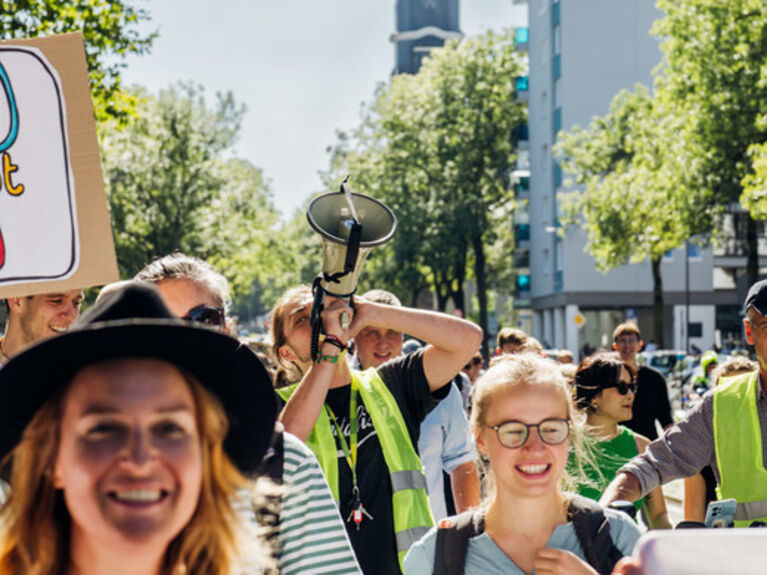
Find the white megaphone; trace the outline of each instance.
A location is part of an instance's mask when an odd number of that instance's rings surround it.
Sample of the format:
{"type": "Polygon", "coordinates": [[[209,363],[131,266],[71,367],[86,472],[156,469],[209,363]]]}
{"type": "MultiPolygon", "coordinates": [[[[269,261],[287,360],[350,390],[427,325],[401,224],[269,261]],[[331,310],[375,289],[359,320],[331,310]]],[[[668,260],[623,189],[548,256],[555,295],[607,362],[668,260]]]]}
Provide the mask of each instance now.
{"type": "MultiPolygon", "coordinates": [[[[382,203],[370,197],[349,191],[348,177],[341,183],[340,192],[323,194],[312,200],[307,211],[307,218],[311,227],[321,235],[323,246],[323,272],[317,276],[312,287],[314,298],[310,319],[312,328],[311,347],[311,357],[318,357],[319,335],[322,328],[320,316],[325,294],[341,298],[349,298],[352,307],[361,265],[372,248],[385,243],[393,237],[397,223],[394,213],[382,203]]],[[[348,313],[341,315],[341,325],[347,330],[350,319],[348,313]]]]}
{"type": "Polygon", "coordinates": [[[349,297],[354,294],[361,265],[373,247],[386,243],[393,237],[397,224],[396,216],[386,205],[370,197],[350,192],[346,179],[342,184],[339,192],[320,195],[311,202],[307,212],[307,216],[310,226],[321,235],[323,244],[323,267],[319,283],[324,293],[337,297],[349,297]]]}

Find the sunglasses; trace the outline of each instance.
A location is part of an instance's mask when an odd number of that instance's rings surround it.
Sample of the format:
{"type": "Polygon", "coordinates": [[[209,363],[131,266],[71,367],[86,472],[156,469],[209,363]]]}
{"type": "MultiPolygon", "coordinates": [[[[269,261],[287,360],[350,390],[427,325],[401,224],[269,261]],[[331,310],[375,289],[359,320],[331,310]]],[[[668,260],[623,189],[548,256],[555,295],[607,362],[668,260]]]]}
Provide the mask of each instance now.
{"type": "Polygon", "coordinates": [[[557,445],[562,443],[568,438],[570,431],[570,424],[569,419],[561,418],[552,418],[541,421],[537,424],[526,424],[522,422],[513,420],[502,423],[490,428],[495,430],[499,441],[504,446],[512,449],[522,447],[526,442],[530,434],[532,428],[537,429],[538,434],[542,442],[548,445],[557,445]]]}
{"type": "Polygon", "coordinates": [[[627,382],[619,382],[612,384],[603,386],[603,389],[612,388],[616,388],[620,395],[627,395],[630,390],[635,395],[637,386],[635,382],[625,383],[627,382]]]}
{"type": "Polygon", "coordinates": [[[216,327],[225,327],[225,314],[223,308],[219,307],[212,307],[203,304],[192,309],[184,316],[180,319],[195,323],[199,323],[216,327]]]}

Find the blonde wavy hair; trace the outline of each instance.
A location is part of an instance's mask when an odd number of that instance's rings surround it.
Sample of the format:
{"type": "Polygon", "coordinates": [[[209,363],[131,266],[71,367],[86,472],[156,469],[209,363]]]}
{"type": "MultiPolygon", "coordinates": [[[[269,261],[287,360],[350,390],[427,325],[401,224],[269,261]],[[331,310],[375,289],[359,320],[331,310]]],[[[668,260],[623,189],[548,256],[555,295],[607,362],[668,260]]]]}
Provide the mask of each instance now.
{"type": "MultiPolygon", "coordinates": [[[[557,363],[533,352],[507,355],[492,365],[472,386],[472,401],[471,424],[475,434],[478,435],[486,424],[486,415],[493,395],[499,389],[524,385],[553,385],[566,405],[567,417],[570,421],[570,431],[569,442],[574,461],[574,466],[564,470],[560,479],[560,491],[571,491],[587,477],[583,468],[592,461],[591,450],[584,430],[585,416],[575,408],[570,388],[557,363]]],[[[484,490],[486,503],[494,497],[495,489],[491,467],[483,456],[479,464],[484,467],[484,490]]]]}
{"type": "MultiPolygon", "coordinates": [[[[53,474],[60,436],[60,424],[66,394],[64,390],[40,408],[25,429],[21,440],[3,464],[11,466],[10,493],[0,512],[0,575],[56,575],[65,573],[69,562],[69,538],[71,518],[65,504],[62,492],[54,487],[53,474]]],[[[230,461],[222,447],[228,428],[228,420],[220,401],[189,374],[184,374],[195,401],[197,422],[201,441],[203,474],[200,494],[196,509],[190,521],[167,547],[161,575],[197,574],[212,575],[228,575],[239,556],[237,518],[230,499],[236,490],[246,485],[246,481],[230,461]]]]}

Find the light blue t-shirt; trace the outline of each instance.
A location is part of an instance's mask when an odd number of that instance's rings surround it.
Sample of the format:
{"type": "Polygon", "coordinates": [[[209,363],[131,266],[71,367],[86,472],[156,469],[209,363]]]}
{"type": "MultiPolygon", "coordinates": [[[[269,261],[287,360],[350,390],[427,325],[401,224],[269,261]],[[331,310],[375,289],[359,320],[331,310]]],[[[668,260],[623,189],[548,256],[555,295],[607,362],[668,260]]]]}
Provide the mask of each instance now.
{"type": "Polygon", "coordinates": [[[443,469],[447,474],[460,465],[475,460],[477,456],[474,440],[464,409],[461,395],[456,385],[451,381],[449,393],[429,414],[421,423],[418,449],[425,471],[430,505],[434,519],[438,521],[448,515],[444,495],[443,469]]]}
{"type": "MultiPolygon", "coordinates": [[[[489,574],[506,575],[525,575],[485,532],[470,539],[468,544],[464,575],[485,575],[489,574]]],[[[412,546],[404,561],[404,575],[418,575],[431,574],[433,570],[437,527],[430,530],[422,539],[412,546]]],[[[635,522],[622,512],[607,509],[603,511],[608,519],[610,527],[610,534],[616,547],[625,555],[630,555],[641,533],[635,522]]],[[[570,551],[585,561],[585,556],[579,542],[572,521],[555,527],[546,547],[570,551]]]]}

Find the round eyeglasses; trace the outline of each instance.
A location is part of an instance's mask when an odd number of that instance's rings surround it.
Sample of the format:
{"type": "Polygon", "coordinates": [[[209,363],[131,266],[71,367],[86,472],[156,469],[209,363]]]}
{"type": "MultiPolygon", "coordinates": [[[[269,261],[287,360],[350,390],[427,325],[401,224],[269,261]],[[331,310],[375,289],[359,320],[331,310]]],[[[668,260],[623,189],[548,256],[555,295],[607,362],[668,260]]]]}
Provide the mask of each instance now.
{"type": "Polygon", "coordinates": [[[495,430],[499,441],[505,447],[514,449],[523,446],[526,442],[530,434],[530,430],[533,428],[537,429],[538,434],[542,442],[548,445],[557,445],[562,443],[568,438],[570,430],[570,423],[569,419],[563,418],[550,418],[542,421],[536,424],[528,424],[515,420],[504,422],[490,428],[495,430]]]}

